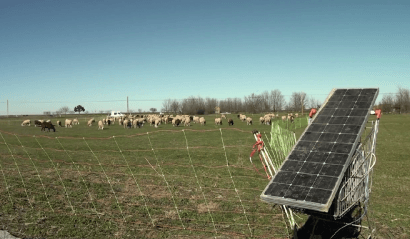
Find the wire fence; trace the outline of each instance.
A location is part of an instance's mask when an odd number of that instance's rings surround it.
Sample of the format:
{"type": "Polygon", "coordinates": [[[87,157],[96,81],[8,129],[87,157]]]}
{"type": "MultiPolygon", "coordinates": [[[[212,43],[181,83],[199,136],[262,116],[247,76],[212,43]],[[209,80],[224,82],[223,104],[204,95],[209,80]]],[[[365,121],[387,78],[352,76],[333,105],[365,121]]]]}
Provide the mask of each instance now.
{"type": "MultiPolygon", "coordinates": [[[[287,237],[286,226],[280,209],[260,201],[259,196],[266,184],[266,178],[260,176],[250,165],[248,158],[253,141],[249,132],[234,130],[209,130],[157,131],[148,133],[113,137],[61,137],[21,135],[0,130],[0,198],[1,210],[0,225],[14,234],[23,237],[43,237],[52,238],[71,237],[75,238],[140,237],[236,237],[281,238],[287,237]]],[[[282,147],[281,142],[272,139],[274,147],[282,147]]]]}

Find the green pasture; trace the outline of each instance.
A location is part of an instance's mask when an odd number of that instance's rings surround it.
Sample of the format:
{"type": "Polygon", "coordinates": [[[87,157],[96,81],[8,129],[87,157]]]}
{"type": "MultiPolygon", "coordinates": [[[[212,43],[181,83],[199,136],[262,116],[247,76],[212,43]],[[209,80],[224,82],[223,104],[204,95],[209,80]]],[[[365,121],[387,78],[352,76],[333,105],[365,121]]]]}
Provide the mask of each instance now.
{"type": "MultiPolygon", "coordinates": [[[[22,237],[73,238],[152,238],[165,237],[230,238],[235,237],[286,238],[289,230],[279,207],[263,203],[259,196],[269,181],[257,156],[253,158],[254,166],[249,162],[249,155],[255,142],[251,130],[256,129],[266,134],[270,132],[270,126],[259,124],[259,115],[252,115],[254,125],[250,126],[231,115],[235,122],[234,126],[228,126],[225,119],[221,127],[214,124],[215,115],[205,116],[207,124],[203,126],[192,123],[190,127],[174,127],[169,124],[162,124],[157,129],[146,124],[140,129],[125,129],[117,124],[99,130],[96,123],[90,128],[85,123],[93,116],[97,121],[105,116],[77,115],[81,125],[75,125],[71,128],[56,127],[57,132],[44,132],[32,125],[35,119],[63,120],[74,117],[52,118],[43,117],[5,118],[0,119],[0,207],[0,225],[11,233],[22,237]],[[31,127],[20,126],[23,119],[32,119],[31,127]]],[[[407,150],[410,145],[409,115],[384,115],[381,121],[377,145],[377,161],[374,172],[371,200],[371,215],[376,224],[380,238],[408,238],[410,221],[410,204],[406,201],[410,194],[409,160],[407,150]]],[[[298,138],[306,126],[306,117],[292,124],[281,123],[282,127],[292,129],[298,138]]],[[[306,218],[305,214],[296,219],[300,226],[306,218]]]]}

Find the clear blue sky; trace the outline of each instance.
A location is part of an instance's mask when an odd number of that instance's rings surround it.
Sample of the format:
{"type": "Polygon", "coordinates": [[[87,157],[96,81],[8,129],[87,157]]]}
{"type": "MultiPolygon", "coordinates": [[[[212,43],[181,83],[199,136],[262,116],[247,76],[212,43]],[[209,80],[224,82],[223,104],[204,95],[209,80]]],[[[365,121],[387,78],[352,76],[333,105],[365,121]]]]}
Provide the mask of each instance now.
{"type": "Polygon", "coordinates": [[[130,108],[147,110],[151,107],[161,108],[163,101],[149,101],[155,99],[184,98],[192,95],[222,99],[230,97],[239,97],[268,90],[279,89],[285,96],[301,90],[323,102],[332,88],[347,87],[380,87],[379,101],[384,93],[396,92],[398,86],[410,88],[410,1],[277,1],[179,0],[153,1],[143,0],[121,1],[38,1],[0,0],[0,114],[6,114],[6,100],[9,100],[11,114],[32,114],[58,110],[61,106],[69,106],[71,110],[80,103],[89,111],[100,110],[126,110],[126,96],[130,98],[130,108]]]}

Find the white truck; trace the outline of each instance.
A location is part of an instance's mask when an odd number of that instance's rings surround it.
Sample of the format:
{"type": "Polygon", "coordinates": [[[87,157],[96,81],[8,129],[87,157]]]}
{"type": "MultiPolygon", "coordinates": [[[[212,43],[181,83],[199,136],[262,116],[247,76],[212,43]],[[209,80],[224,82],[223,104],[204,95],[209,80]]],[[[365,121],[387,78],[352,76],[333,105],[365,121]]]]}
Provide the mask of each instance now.
{"type": "Polygon", "coordinates": [[[107,115],[110,117],[115,117],[113,118],[122,117],[126,116],[119,111],[112,111],[111,114],[107,115]]]}

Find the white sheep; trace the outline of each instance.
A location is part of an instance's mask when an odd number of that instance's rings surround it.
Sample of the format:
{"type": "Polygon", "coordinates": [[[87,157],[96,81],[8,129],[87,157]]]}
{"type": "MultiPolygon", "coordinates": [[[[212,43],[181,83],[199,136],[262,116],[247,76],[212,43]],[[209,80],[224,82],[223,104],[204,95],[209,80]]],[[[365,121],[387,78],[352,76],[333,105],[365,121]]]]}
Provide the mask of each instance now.
{"type": "Polygon", "coordinates": [[[99,120],[101,121],[98,121],[98,131],[99,129],[103,130],[104,128],[104,126],[103,121],[99,120]]]}
{"type": "Polygon", "coordinates": [[[206,121],[204,117],[201,117],[199,120],[199,121],[201,125],[205,125],[206,123],[206,121]]]}
{"type": "Polygon", "coordinates": [[[225,114],[221,114],[221,119],[226,119],[226,115],[225,114]]]}
{"type": "Polygon", "coordinates": [[[295,118],[298,118],[298,113],[295,113],[295,118]]]}
{"type": "Polygon", "coordinates": [[[270,125],[271,123],[271,117],[270,116],[266,116],[264,117],[265,125],[270,125]]]}
{"type": "Polygon", "coordinates": [[[72,124],[75,125],[79,125],[79,122],[77,118],[73,119],[73,120],[72,124]]]}
{"type": "Polygon", "coordinates": [[[260,122],[260,124],[264,124],[265,120],[265,118],[261,116],[259,120],[260,122]]]}
{"type": "Polygon", "coordinates": [[[252,125],[252,118],[248,117],[246,118],[247,124],[248,125],[252,125]]]}
{"type": "Polygon", "coordinates": [[[57,125],[61,127],[62,127],[61,122],[62,121],[57,121],[57,125]]]}
{"type": "Polygon", "coordinates": [[[21,125],[22,126],[28,126],[26,125],[30,126],[31,125],[31,121],[29,118],[28,120],[24,120],[21,125]]]}
{"type": "Polygon", "coordinates": [[[282,116],[282,121],[285,121],[287,118],[287,116],[282,116]]]}
{"type": "Polygon", "coordinates": [[[72,119],[66,119],[65,122],[65,127],[67,128],[68,127],[72,128],[72,119]]]}
{"type": "Polygon", "coordinates": [[[190,121],[191,123],[190,117],[186,117],[184,122],[184,126],[190,126],[190,121]]]}
{"type": "Polygon", "coordinates": [[[92,126],[92,123],[95,122],[95,119],[93,118],[89,120],[87,124],[88,126],[92,126]]]}
{"type": "Polygon", "coordinates": [[[122,126],[123,122],[122,117],[118,120],[120,126],[121,124],[122,126]]]}
{"type": "Polygon", "coordinates": [[[154,127],[157,128],[158,128],[159,124],[160,126],[161,121],[158,117],[156,120],[155,118],[154,127]]]}
{"type": "Polygon", "coordinates": [[[198,116],[194,116],[193,118],[193,122],[196,123],[200,123],[200,118],[198,116]]]}
{"type": "Polygon", "coordinates": [[[124,129],[128,127],[128,124],[131,122],[127,119],[126,118],[123,122],[124,129]]]}
{"type": "Polygon", "coordinates": [[[241,115],[240,118],[241,121],[244,122],[245,122],[246,118],[247,118],[246,115],[241,115]]]}
{"type": "Polygon", "coordinates": [[[215,124],[218,125],[222,125],[222,119],[220,118],[215,118],[215,124]]]}

